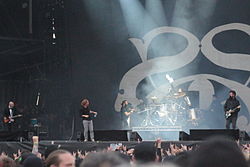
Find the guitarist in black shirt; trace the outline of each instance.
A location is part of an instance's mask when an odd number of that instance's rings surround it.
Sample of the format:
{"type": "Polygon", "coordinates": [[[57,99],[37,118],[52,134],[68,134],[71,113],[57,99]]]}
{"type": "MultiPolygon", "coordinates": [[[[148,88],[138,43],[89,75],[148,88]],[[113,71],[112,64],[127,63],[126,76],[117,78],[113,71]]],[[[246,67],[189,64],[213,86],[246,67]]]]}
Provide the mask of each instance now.
{"type": "Polygon", "coordinates": [[[8,106],[4,111],[3,120],[3,121],[7,127],[9,132],[13,130],[13,128],[17,127],[16,126],[16,123],[15,118],[21,117],[21,115],[17,115],[20,113],[17,110],[13,101],[9,101],[8,106]]]}
{"type": "Polygon", "coordinates": [[[122,100],[121,107],[121,111],[120,109],[121,114],[122,128],[125,129],[130,128],[130,118],[131,114],[135,111],[134,110],[131,104],[127,102],[129,101],[125,100],[123,102],[122,100]]]}
{"type": "Polygon", "coordinates": [[[234,90],[230,90],[229,94],[229,98],[227,99],[225,104],[224,107],[225,114],[226,120],[226,129],[230,129],[230,124],[232,124],[232,128],[235,129],[236,129],[236,123],[238,115],[238,113],[240,110],[240,104],[238,100],[236,98],[236,92],[234,90]]]}

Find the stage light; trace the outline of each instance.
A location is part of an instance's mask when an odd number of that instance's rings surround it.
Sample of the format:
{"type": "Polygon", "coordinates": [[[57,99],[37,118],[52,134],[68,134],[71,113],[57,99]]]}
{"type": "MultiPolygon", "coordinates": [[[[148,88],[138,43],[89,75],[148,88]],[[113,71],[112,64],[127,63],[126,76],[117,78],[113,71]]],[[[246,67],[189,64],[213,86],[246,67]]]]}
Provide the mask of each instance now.
{"type": "Polygon", "coordinates": [[[56,32],[55,23],[55,19],[53,16],[52,20],[51,24],[52,22],[52,43],[53,45],[56,44],[56,32]]]}
{"type": "Polygon", "coordinates": [[[123,14],[129,33],[129,35],[134,36],[138,35],[139,34],[143,34],[145,29],[146,31],[150,28],[148,26],[152,27],[153,24],[151,19],[147,13],[147,12],[139,0],[119,0],[123,14]]]}
{"type": "Polygon", "coordinates": [[[51,38],[56,39],[56,35],[53,31],[52,36],[53,37],[51,38]]]}
{"type": "Polygon", "coordinates": [[[154,22],[157,26],[164,26],[168,25],[166,16],[165,16],[163,3],[162,0],[146,0],[146,3],[145,8],[148,13],[152,18],[154,22]]]}

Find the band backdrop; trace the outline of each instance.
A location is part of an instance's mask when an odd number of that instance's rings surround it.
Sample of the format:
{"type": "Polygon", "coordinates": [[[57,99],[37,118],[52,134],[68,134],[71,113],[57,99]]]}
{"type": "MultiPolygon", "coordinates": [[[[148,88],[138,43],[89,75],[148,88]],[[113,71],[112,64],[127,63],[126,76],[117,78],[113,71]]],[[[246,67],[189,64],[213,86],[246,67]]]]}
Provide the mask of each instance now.
{"type": "Polygon", "coordinates": [[[199,110],[207,111],[213,100],[213,95],[217,98],[218,104],[216,110],[213,114],[215,127],[224,129],[223,102],[227,99],[229,89],[235,89],[242,105],[238,121],[238,128],[250,132],[249,115],[250,104],[249,73],[250,51],[249,47],[250,41],[250,5],[249,1],[226,0],[214,1],[209,0],[195,1],[182,1],[170,0],[166,1],[154,0],[127,0],[81,0],[83,1],[73,0],[67,5],[67,14],[68,36],[72,61],[73,87],[72,91],[76,112],[82,98],[89,98],[92,109],[100,113],[95,121],[95,129],[115,129],[119,127],[120,120],[118,111],[122,100],[126,99],[135,106],[139,104],[139,99],[145,99],[160,92],[168,93],[169,84],[164,75],[169,74],[174,80],[174,87],[181,88],[185,91],[198,91],[199,110]]]}

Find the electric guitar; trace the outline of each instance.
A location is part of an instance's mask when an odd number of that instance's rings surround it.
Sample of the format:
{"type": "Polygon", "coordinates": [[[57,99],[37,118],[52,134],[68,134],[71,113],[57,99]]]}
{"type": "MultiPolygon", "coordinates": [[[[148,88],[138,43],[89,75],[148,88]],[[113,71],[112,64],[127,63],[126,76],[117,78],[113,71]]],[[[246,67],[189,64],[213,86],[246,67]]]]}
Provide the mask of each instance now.
{"type": "Polygon", "coordinates": [[[236,108],[232,109],[229,110],[225,112],[225,118],[228,119],[232,114],[232,113],[236,111],[236,109],[238,109],[242,106],[237,106],[236,108]]]}
{"type": "Polygon", "coordinates": [[[22,115],[20,114],[18,115],[17,115],[10,117],[6,118],[8,117],[4,117],[3,123],[4,122],[5,123],[9,123],[14,122],[14,119],[17,118],[22,117],[22,115]]]}
{"type": "Polygon", "coordinates": [[[130,107],[129,111],[128,111],[124,113],[126,116],[130,116],[132,113],[136,111],[135,109],[131,108],[130,107]]]}

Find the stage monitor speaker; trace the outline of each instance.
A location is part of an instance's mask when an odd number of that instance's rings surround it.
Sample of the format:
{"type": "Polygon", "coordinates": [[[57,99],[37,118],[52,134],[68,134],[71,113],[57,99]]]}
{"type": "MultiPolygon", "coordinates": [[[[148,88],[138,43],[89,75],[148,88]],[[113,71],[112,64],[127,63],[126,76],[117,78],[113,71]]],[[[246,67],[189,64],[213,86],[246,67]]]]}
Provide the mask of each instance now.
{"type": "Polygon", "coordinates": [[[185,133],[187,132],[181,131],[179,133],[179,141],[188,141],[189,139],[189,134],[185,133]]]}
{"type": "Polygon", "coordinates": [[[0,134],[0,141],[19,141],[20,137],[23,137],[24,136],[24,132],[22,131],[17,131],[11,132],[5,131],[1,131],[0,134]]]}
{"type": "Polygon", "coordinates": [[[131,132],[130,139],[130,141],[142,141],[142,139],[140,135],[136,132],[131,132]]]}
{"type": "Polygon", "coordinates": [[[225,129],[210,129],[212,130],[204,129],[193,129],[191,130],[190,131],[190,138],[188,139],[193,140],[205,140],[210,137],[217,136],[223,136],[234,140],[238,140],[239,138],[239,130],[225,129]]]}
{"type": "Polygon", "coordinates": [[[95,130],[94,132],[95,136],[95,140],[98,141],[128,141],[129,136],[128,136],[129,131],[125,130],[95,130]]]}
{"type": "Polygon", "coordinates": [[[76,138],[77,136],[77,141],[83,140],[83,137],[81,132],[79,131],[77,131],[76,138]]]}

